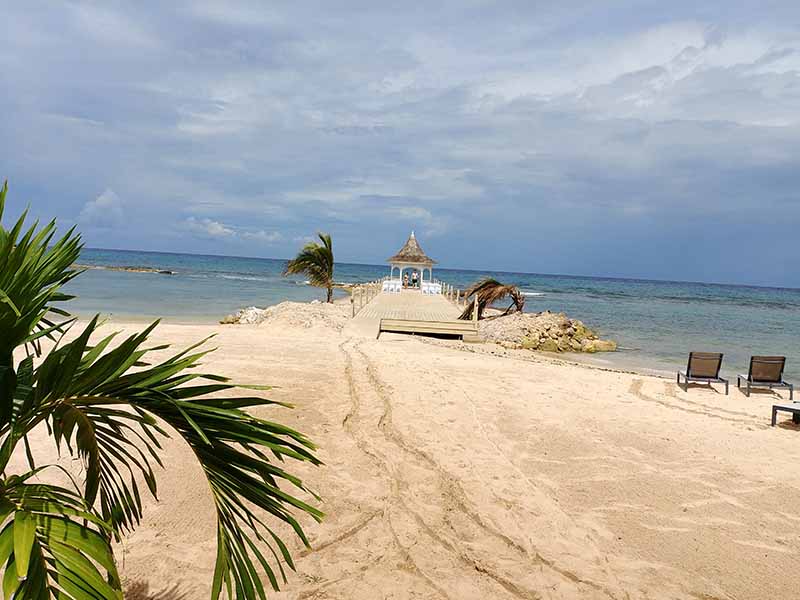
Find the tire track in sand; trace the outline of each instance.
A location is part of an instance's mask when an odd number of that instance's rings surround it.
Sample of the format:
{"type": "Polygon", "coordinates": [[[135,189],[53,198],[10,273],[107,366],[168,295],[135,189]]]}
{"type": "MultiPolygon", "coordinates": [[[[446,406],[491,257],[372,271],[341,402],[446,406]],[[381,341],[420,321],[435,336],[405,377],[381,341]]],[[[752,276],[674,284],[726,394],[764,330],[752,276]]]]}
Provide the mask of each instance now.
{"type": "MultiPolygon", "coordinates": [[[[367,440],[369,432],[358,427],[362,422],[362,398],[355,380],[352,354],[347,350],[345,341],[340,347],[345,356],[345,370],[351,394],[351,409],[343,418],[343,426],[356,440],[359,447],[376,460],[378,465],[390,476],[391,499],[384,511],[384,521],[388,526],[395,543],[404,555],[415,575],[422,578],[444,598],[451,598],[446,590],[437,584],[433,578],[427,575],[411,554],[410,549],[401,540],[401,536],[393,523],[392,508],[400,509],[410,519],[422,534],[444,550],[438,553],[431,552],[431,558],[436,566],[441,566],[443,553],[450,561],[454,560],[469,570],[459,572],[459,580],[468,579],[468,573],[475,573],[480,579],[473,584],[482,597],[488,597],[486,586],[489,581],[499,586],[513,597],[522,600],[541,600],[541,596],[534,591],[525,589],[469,556],[464,548],[444,537],[428,524],[406,501],[401,490],[411,487],[411,482],[404,480],[400,472],[400,464],[388,458],[394,453],[387,448],[383,450],[371,447],[367,440]]],[[[388,441],[405,453],[414,455],[412,449],[401,439],[394,439],[388,432],[387,425],[391,423],[391,405],[381,392],[382,384],[375,385],[374,368],[365,353],[360,349],[361,343],[355,342],[352,349],[365,361],[369,389],[382,403],[382,411],[375,425],[370,426],[384,441],[388,441]]],[[[437,478],[437,486],[444,491],[449,487],[442,483],[440,470],[431,468],[426,460],[425,469],[437,478]]],[[[459,503],[445,497],[445,503],[454,509],[459,503]]],[[[419,468],[419,460],[424,454],[417,454],[416,464],[419,468]]],[[[418,552],[421,545],[415,541],[413,545],[418,552]]],[[[494,598],[499,597],[496,592],[490,595],[494,598]]]]}
{"type": "MultiPolygon", "coordinates": [[[[390,533],[394,544],[400,552],[404,561],[399,567],[413,576],[421,580],[440,596],[446,600],[453,600],[436,582],[422,571],[414,561],[408,548],[403,545],[396,530],[392,524],[390,512],[392,505],[388,498],[392,498],[396,504],[400,498],[400,482],[395,469],[382,457],[370,447],[364,432],[356,427],[361,409],[361,398],[357,388],[353,372],[353,363],[352,354],[345,348],[353,339],[347,339],[338,346],[345,359],[345,374],[350,400],[350,407],[342,421],[342,427],[354,440],[358,448],[368,456],[381,471],[388,474],[390,480],[389,484],[391,495],[387,497],[383,509],[372,517],[381,516],[381,521],[387,528],[390,533]]],[[[359,532],[363,527],[347,535],[340,536],[338,543],[359,532]]],[[[355,342],[352,347],[357,350],[361,342],[355,342]]]]}
{"type": "Polygon", "coordinates": [[[761,417],[747,412],[715,407],[711,407],[701,402],[693,401],[686,398],[682,398],[677,395],[675,382],[669,382],[665,381],[664,384],[665,395],[680,402],[701,408],[708,408],[722,414],[741,417],[747,417],[753,419],[757,419],[761,417]]]}
{"type": "MultiPolygon", "coordinates": [[[[378,422],[378,427],[387,439],[405,453],[414,457],[430,471],[437,475],[445,502],[469,519],[474,525],[512,550],[522,559],[551,571],[559,578],[563,578],[574,585],[591,588],[609,598],[615,598],[614,594],[602,585],[585,579],[572,572],[557,565],[553,560],[545,558],[537,550],[532,554],[518,542],[489,524],[477,513],[468,506],[463,488],[453,476],[447,472],[428,454],[419,448],[409,444],[393,423],[391,401],[385,385],[379,378],[375,365],[357,343],[354,349],[362,358],[366,366],[367,376],[373,389],[383,403],[383,413],[378,422]]],[[[464,548],[456,548],[454,544],[432,530],[419,515],[415,512],[400,498],[405,508],[425,531],[447,549],[456,554],[465,565],[489,577],[511,594],[519,598],[532,599],[542,598],[538,592],[522,588],[514,582],[493,571],[468,554],[464,548]]],[[[458,537],[452,522],[448,522],[451,531],[458,537]]]]}
{"type": "MultiPolygon", "coordinates": [[[[470,405],[473,420],[485,441],[491,445],[495,450],[514,471],[521,480],[525,481],[534,493],[540,493],[539,487],[529,478],[491,437],[484,426],[482,420],[478,418],[476,404],[471,394],[455,380],[451,385],[457,388],[470,405]]],[[[523,546],[514,543],[515,548],[525,556],[531,558],[536,562],[545,565],[576,584],[581,584],[596,589],[611,598],[615,598],[614,594],[605,586],[594,581],[582,577],[570,570],[559,566],[554,560],[544,557],[538,549],[534,547],[532,556],[523,546]]]]}
{"type": "MultiPolygon", "coordinates": [[[[759,423],[755,417],[743,418],[718,414],[714,408],[703,405],[707,410],[700,408],[692,408],[653,397],[646,394],[642,391],[644,383],[643,379],[634,379],[628,391],[641,400],[647,402],[656,404],[669,409],[716,419],[732,423],[745,425],[767,429],[768,427],[759,423]]],[[[691,401],[685,401],[675,396],[674,398],[679,402],[690,404],[697,405],[699,404],[691,401]]]]}

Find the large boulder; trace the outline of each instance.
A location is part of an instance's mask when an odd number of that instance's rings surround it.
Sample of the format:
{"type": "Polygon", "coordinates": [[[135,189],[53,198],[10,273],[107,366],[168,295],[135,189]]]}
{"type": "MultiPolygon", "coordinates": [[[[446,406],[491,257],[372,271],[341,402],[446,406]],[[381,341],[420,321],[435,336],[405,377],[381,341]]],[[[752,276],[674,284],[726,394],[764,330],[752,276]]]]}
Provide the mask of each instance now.
{"type": "Polygon", "coordinates": [[[612,352],[617,350],[617,343],[611,340],[591,339],[586,339],[582,342],[581,351],[589,353],[604,352],[612,352]]]}
{"type": "Polygon", "coordinates": [[[547,338],[543,343],[539,345],[538,349],[542,351],[549,352],[559,352],[559,347],[556,341],[551,338],[547,338]]]}

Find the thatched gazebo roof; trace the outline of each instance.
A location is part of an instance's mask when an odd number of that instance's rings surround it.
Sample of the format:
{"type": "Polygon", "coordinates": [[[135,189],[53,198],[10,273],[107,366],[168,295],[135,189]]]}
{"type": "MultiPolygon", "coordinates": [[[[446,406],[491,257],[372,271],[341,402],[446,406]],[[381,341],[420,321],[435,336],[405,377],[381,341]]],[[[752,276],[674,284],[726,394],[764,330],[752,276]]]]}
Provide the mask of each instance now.
{"type": "Polygon", "coordinates": [[[416,239],[414,232],[412,231],[408,239],[402,248],[393,256],[386,261],[392,264],[417,265],[433,266],[437,262],[427,256],[422,249],[416,239]]]}

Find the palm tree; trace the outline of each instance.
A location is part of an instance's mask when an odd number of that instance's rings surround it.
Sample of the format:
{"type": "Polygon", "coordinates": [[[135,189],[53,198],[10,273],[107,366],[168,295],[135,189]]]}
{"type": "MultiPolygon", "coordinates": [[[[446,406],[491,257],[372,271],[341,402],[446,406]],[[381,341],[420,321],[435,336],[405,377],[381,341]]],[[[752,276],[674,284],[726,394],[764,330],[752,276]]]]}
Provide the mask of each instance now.
{"type": "MultiPolygon", "coordinates": [[[[525,298],[517,286],[503,284],[492,278],[486,278],[473,284],[465,292],[466,298],[477,297],[478,319],[482,319],[486,308],[491,306],[495,303],[502,301],[509,296],[512,302],[502,315],[507,315],[513,312],[522,312],[524,308],[525,298]]],[[[469,320],[473,318],[474,300],[467,303],[466,308],[458,319],[469,320]]]]}
{"type": "MultiPolygon", "coordinates": [[[[236,388],[227,379],[196,369],[208,350],[198,350],[203,341],[164,360],[149,361],[150,352],[167,348],[148,346],[148,337],[158,322],[120,341],[113,334],[97,339],[98,317],[82,326],[56,303],[70,299],[61,287],[81,273],[72,267],[83,245],[73,230],[54,242],[55,222],[40,228],[37,222],[25,230],[25,213],[9,231],[0,226],[0,564],[5,598],[26,599],[119,600],[123,594],[110,542],[135,528],[143,515],[139,480],[155,498],[158,487],[153,465],[162,466],[161,439],[175,433],[187,443],[202,467],[215,503],[217,522],[217,556],[211,598],[265,598],[263,572],[275,591],[280,577],[286,582],[283,563],[294,569],[288,549],[271,527],[273,518],[287,523],[307,546],[307,539],[293,513],[299,511],[319,520],[323,513],[286,491],[308,492],[302,481],[282,468],[284,458],[321,464],[313,453],[314,445],[302,434],[280,424],[251,416],[244,408],[276,404],[256,395],[233,397],[223,392],[236,388]],[[81,481],[56,464],[38,464],[28,435],[40,424],[45,424],[55,446],[83,462],[81,481]],[[39,474],[57,468],[67,475],[72,485],[60,486],[38,482],[39,474]],[[28,464],[15,470],[8,465],[13,454],[24,465],[23,452],[28,464]]],[[[7,184],[0,191],[0,221],[3,213],[7,184]]]]}
{"type": "Polygon", "coordinates": [[[331,303],[333,295],[334,258],[333,254],[331,236],[318,231],[317,235],[323,244],[308,242],[301,250],[296,257],[288,262],[283,275],[294,274],[305,274],[309,279],[310,285],[326,288],[326,302],[331,303]]]}

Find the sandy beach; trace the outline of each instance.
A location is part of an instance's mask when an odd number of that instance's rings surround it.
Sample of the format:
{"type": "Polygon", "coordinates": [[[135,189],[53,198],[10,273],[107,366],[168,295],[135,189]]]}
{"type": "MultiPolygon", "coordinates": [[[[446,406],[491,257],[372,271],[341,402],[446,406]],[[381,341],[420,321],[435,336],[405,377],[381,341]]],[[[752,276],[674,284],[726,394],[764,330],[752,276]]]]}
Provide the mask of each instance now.
{"type": "MultiPolygon", "coordinates": [[[[259,325],[161,325],[152,340],[183,346],[213,333],[218,350],[205,361],[206,367],[246,384],[274,384],[270,397],[295,404],[296,409],[268,408],[257,412],[307,433],[318,445],[324,467],[290,465],[323,497],[324,522],[303,521],[314,548],[307,550],[286,532],[298,562],[277,599],[525,599],[612,598],[736,599],[796,597],[795,571],[800,561],[800,516],[795,505],[800,485],[800,431],[789,420],[769,428],[769,408],[775,396],[765,393],[746,398],[733,388],[730,395],[700,387],[684,392],[668,379],[614,372],[487,344],[477,346],[384,334],[378,341],[354,330],[342,306],[314,306],[283,313],[259,325]]],[[[131,598],[170,600],[208,597],[215,553],[214,515],[206,484],[187,447],[172,439],[166,446],[166,471],[159,476],[160,503],[147,498],[144,523],[116,549],[131,598]]],[[[141,324],[110,323],[107,328],[137,330],[141,324]]]]}

